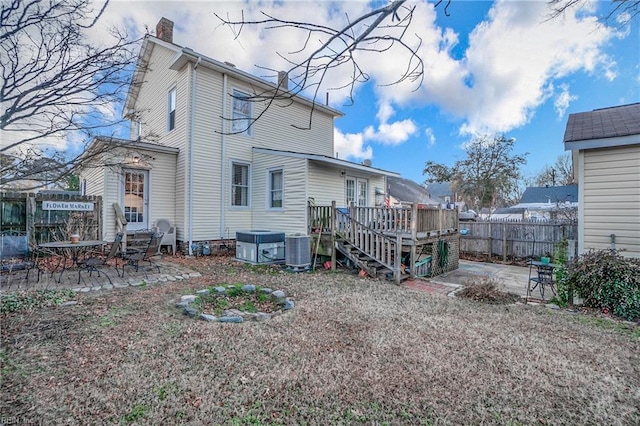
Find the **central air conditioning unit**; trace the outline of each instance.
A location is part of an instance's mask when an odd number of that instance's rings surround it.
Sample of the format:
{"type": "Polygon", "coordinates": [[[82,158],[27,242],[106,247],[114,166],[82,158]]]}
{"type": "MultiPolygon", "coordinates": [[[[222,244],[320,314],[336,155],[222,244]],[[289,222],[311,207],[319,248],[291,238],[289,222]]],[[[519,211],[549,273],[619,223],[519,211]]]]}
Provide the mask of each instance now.
{"type": "Polygon", "coordinates": [[[307,235],[292,235],[286,237],[285,252],[285,264],[290,267],[297,268],[308,268],[311,264],[311,237],[307,235]]]}
{"type": "Polygon", "coordinates": [[[245,262],[253,264],[264,264],[283,263],[285,259],[285,234],[282,232],[277,232],[262,230],[253,230],[249,231],[236,232],[236,259],[245,262]]]}

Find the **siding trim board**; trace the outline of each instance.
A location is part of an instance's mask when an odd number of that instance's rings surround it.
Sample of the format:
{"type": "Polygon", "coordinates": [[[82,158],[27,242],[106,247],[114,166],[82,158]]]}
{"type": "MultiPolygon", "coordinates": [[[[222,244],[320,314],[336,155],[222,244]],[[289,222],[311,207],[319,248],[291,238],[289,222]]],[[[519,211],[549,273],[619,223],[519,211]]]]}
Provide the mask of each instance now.
{"type": "Polygon", "coordinates": [[[257,147],[253,147],[253,151],[257,153],[276,155],[286,157],[306,159],[325,163],[344,168],[347,168],[373,175],[379,175],[400,177],[399,173],[389,171],[368,166],[361,165],[343,160],[325,156],[314,154],[303,153],[287,151],[282,151],[257,147]]]}

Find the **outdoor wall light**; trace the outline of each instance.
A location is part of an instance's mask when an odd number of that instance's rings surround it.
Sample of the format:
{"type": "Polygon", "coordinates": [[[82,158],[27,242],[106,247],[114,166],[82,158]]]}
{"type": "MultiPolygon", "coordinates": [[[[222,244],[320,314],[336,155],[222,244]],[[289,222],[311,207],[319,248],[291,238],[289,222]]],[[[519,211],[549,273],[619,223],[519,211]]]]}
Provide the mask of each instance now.
{"type": "Polygon", "coordinates": [[[133,159],[133,163],[135,164],[139,164],[140,161],[140,157],[138,156],[134,156],[133,159]]]}

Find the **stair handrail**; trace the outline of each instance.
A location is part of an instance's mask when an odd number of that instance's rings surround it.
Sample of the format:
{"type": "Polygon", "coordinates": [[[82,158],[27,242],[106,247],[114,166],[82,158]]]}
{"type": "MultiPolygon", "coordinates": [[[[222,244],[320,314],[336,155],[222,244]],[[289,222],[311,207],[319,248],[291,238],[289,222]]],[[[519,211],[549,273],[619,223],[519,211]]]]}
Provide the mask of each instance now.
{"type": "Polygon", "coordinates": [[[394,276],[394,279],[398,284],[400,280],[400,260],[399,247],[401,247],[401,235],[399,234],[394,238],[376,230],[353,218],[350,213],[353,209],[348,212],[336,208],[335,213],[337,221],[336,234],[345,240],[359,251],[392,271],[394,276]],[[366,232],[358,232],[362,230],[366,232]],[[377,246],[375,250],[373,246],[377,246]]]}

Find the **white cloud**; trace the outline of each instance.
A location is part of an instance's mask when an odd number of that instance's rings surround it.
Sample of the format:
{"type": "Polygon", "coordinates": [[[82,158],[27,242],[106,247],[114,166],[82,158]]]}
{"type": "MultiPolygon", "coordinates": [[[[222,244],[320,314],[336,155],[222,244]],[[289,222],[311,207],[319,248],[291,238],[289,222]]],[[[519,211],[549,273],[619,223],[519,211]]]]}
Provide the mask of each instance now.
{"type": "Polygon", "coordinates": [[[569,86],[566,84],[560,84],[560,93],[555,96],[554,105],[558,118],[563,118],[571,102],[578,99],[578,96],[572,95],[569,92],[569,86]]]}
{"type": "Polygon", "coordinates": [[[362,133],[352,134],[350,133],[344,134],[338,129],[334,129],[334,147],[338,155],[338,158],[346,160],[358,160],[371,159],[373,155],[373,151],[371,146],[364,146],[364,142],[362,133]]]}
{"type": "MultiPolygon", "coordinates": [[[[554,97],[554,82],[580,70],[610,80],[617,77],[617,64],[603,52],[609,40],[628,36],[629,27],[615,28],[596,23],[594,4],[583,2],[556,19],[548,20],[548,1],[514,1],[498,0],[493,5],[486,19],[478,24],[468,38],[469,45],[460,58],[460,51],[454,56],[452,52],[461,40],[453,28],[439,26],[436,21],[437,14],[442,14],[442,6],[435,11],[432,3],[416,1],[412,25],[405,41],[415,47],[424,65],[424,79],[421,87],[410,81],[391,86],[383,86],[396,80],[405,71],[409,57],[407,51],[397,46],[383,53],[355,52],[359,63],[375,84],[379,107],[377,114],[378,125],[368,127],[358,134],[336,132],[336,148],[343,158],[369,158],[373,152],[369,142],[399,145],[418,132],[418,126],[411,120],[390,121],[397,108],[433,104],[443,112],[461,121],[460,133],[506,132],[524,125],[533,117],[537,108],[552,99],[558,112],[573,99],[567,90],[554,97]]],[[[276,53],[287,54],[287,59],[295,61],[301,55],[289,53],[298,51],[304,38],[295,30],[279,28],[273,31],[246,25],[237,41],[228,27],[221,26],[213,12],[234,18],[262,18],[262,11],[282,18],[337,27],[371,9],[370,3],[365,1],[320,2],[302,1],[263,1],[259,2],[217,1],[178,2],[174,1],[115,1],[108,6],[103,25],[125,22],[128,27],[143,31],[145,24],[153,32],[159,19],[164,16],[175,21],[174,41],[222,61],[230,61],[242,69],[263,77],[273,77],[271,72],[258,69],[256,64],[276,70],[288,68],[288,63],[276,53]]],[[[344,69],[331,71],[319,92],[323,98],[325,91],[344,85],[352,76],[344,69]]],[[[331,104],[339,108],[350,93],[346,89],[331,90],[331,104]]],[[[311,39],[308,49],[317,48],[317,39],[311,39]]]]}
{"type": "Polygon", "coordinates": [[[426,137],[427,137],[428,142],[428,146],[432,146],[435,144],[436,140],[435,133],[434,135],[433,129],[429,128],[426,128],[424,132],[426,137]]]}

